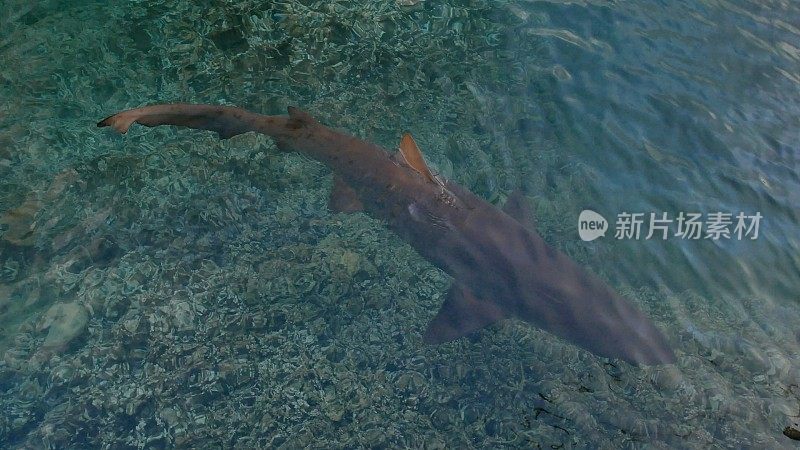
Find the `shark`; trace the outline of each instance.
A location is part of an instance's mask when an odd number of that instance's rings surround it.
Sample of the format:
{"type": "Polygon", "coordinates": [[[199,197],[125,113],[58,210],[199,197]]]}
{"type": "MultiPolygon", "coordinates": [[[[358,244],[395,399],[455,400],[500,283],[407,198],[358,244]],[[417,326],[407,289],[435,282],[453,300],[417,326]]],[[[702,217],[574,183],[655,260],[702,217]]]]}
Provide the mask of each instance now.
{"type": "Polygon", "coordinates": [[[665,336],[648,317],[598,277],[573,262],[566,254],[548,245],[535,229],[521,194],[513,193],[501,210],[467,189],[432,172],[412,136],[404,134],[396,153],[322,124],[310,114],[296,107],[289,107],[287,115],[263,115],[233,106],[193,104],[157,104],[119,112],[100,121],[98,127],[110,127],[124,135],[134,123],[150,127],[169,125],[216,132],[221,140],[249,132],[260,133],[271,137],[279,150],[300,152],[327,165],[333,171],[333,185],[328,206],[334,212],[353,213],[362,211],[381,220],[392,230],[407,241],[420,255],[452,277],[453,282],[438,312],[421,335],[425,343],[438,344],[462,338],[500,321],[515,318],[551,333],[600,357],[621,359],[635,365],[657,365],[675,363],[675,355],[665,336]]]}

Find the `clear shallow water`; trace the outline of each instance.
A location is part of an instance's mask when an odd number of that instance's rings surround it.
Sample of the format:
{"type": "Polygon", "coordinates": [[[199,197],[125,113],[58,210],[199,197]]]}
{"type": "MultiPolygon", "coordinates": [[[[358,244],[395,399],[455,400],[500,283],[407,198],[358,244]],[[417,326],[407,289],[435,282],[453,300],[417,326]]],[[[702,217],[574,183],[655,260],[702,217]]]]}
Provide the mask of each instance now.
{"type": "Polygon", "coordinates": [[[799,10],[791,3],[710,2],[678,5],[649,2],[426,2],[411,10],[383,1],[207,4],[99,3],[94,5],[5,3],[0,10],[0,208],[7,213],[0,250],[2,337],[0,442],[12,447],[306,446],[562,446],[777,447],[793,444],[780,430],[798,420],[798,283],[797,153],[800,140],[799,10]],[[278,154],[268,139],[247,135],[221,143],[207,133],[139,128],[123,138],[94,128],[96,120],[124,108],[171,100],[234,104],[271,114],[299,104],[325,122],[393,149],[402,131],[410,129],[437,170],[497,204],[518,186],[529,196],[543,237],[603,277],[656,321],[677,351],[677,365],[659,368],[636,368],[596,357],[532,327],[512,322],[446,346],[424,347],[420,334],[441,303],[450,281],[380,224],[362,215],[333,215],[326,208],[331,173],[305,157],[278,154]],[[756,241],[599,240],[584,244],[577,236],[577,214],[588,207],[610,218],[621,212],[762,212],[761,234],[756,241]],[[47,351],[47,344],[71,332],[50,333],[55,312],[80,325],[65,351],[47,351]],[[58,304],[80,304],[86,315],[69,310],[46,311],[58,304]]]}

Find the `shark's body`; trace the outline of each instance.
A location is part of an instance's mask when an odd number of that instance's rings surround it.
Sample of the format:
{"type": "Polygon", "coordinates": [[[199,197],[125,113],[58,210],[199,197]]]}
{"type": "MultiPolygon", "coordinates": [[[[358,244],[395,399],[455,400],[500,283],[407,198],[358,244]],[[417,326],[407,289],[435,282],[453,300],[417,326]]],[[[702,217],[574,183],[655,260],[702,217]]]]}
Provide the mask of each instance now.
{"type": "Polygon", "coordinates": [[[515,317],[531,323],[602,356],[620,358],[635,364],[657,364],[674,362],[674,356],[664,337],[650,320],[597,277],[581,269],[564,254],[548,246],[534,229],[454,183],[430,175],[414,144],[410,149],[404,137],[402,159],[380,147],[321,125],[305,112],[290,107],[288,116],[263,116],[232,107],[201,105],[172,104],[150,106],[122,112],[101,121],[97,126],[111,126],[123,134],[134,121],[147,126],[172,125],[215,131],[225,139],[251,130],[271,136],[282,150],[301,152],[324,163],[333,170],[335,178],[330,206],[333,210],[348,212],[362,210],[383,220],[428,260],[455,278],[443,305],[423,336],[428,343],[438,343],[456,339],[501,319],[515,317]]]}

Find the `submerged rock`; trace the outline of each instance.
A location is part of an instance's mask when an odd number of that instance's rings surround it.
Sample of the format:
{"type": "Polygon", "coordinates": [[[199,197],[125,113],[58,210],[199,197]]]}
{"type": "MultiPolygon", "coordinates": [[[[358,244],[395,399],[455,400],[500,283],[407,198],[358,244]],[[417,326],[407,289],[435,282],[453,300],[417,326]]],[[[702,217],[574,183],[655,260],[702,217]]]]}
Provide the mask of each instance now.
{"type": "Polygon", "coordinates": [[[77,303],[61,303],[52,306],[43,316],[37,328],[39,332],[47,329],[48,333],[42,345],[42,349],[57,349],[64,348],[71,342],[85,331],[88,323],[89,316],[85,307],[77,303]]]}
{"type": "Polygon", "coordinates": [[[783,434],[791,439],[796,440],[800,440],[800,430],[790,426],[786,426],[783,431],[783,434]]]}
{"type": "Polygon", "coordinates": [[[35,241],[35,236],[34,232],[35,224],[35,216],[41,208],[41,203],[36,197],[30,197],[24,203],[17,207],[4,212],[0,216],[0,224],[5,225],[7,229],[2,235],[2,239],[12,244],[19,246],[32,246],[35,241]]]}

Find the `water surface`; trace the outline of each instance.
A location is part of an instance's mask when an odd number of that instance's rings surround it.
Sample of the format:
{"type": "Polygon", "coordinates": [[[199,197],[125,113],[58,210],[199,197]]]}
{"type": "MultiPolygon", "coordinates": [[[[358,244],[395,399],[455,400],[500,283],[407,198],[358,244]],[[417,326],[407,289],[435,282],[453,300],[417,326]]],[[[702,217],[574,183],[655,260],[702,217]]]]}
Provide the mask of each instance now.
{"type": "Polygon", "coordinates": [[[713,1],[693,2],[425,1],[408,8],[391,1],[335,2],[4,2],[0,10],[0,227],[0,389],[0,444],[10,448],[308,447],[640,447],[783,447],[793,444],[781,431],[797,424],[800,411],[800,334],[798,214],[800,125],[800,9],[792,2],[713,1]],[[324,166],[298,155],[279,153],[266,137],[247,135],[221,142],[209,133],[138,127],[123,137],[95,128],[96,121],[120,109],[167,101],[234,104],[273,115],[298,104],[326,123],[393,149],[404,131],[411,131],[436,170],[499,206],[517,188],[527,195],[543,238],[604,278],[663,329],[679,358],[674,366],[638,368],[594,355],[523,323],[511,322],[444,346],[424,346],[420,334],[441,303],[451,281],[377,221],[362,215],[331,214],[326,207],[332,176],[324,166]],[[619,213],[761,212],[759,239],[683,240],[578,239],[577,217],[590,208],[613,222],[619,213]]]}

